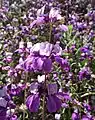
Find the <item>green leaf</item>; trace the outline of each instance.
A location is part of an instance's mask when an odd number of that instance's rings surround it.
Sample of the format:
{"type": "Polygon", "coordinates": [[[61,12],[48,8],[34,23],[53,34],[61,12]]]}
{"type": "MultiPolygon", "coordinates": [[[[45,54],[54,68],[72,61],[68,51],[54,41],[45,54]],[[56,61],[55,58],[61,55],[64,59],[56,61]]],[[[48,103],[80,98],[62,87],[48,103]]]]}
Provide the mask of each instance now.
{"type": "Polygon", "coordinates": [[[91,67],[92,67],[92,71],[95,72],[95,60],[93,60],[91,64],[92,64],[91,67]]]}
{"type": "Polygon", "coordinates": [[[73,30],[73,25],[69,25],[68,27],[70,32],[71,31],[73,30]]]}
{"type": "Polygon", "coordinates": [[[85,97],[91,95],[95,95],[95,92],[90,92],[88,93],[84,93],[86,94],[81,95],[81,97],[85,97]]]}

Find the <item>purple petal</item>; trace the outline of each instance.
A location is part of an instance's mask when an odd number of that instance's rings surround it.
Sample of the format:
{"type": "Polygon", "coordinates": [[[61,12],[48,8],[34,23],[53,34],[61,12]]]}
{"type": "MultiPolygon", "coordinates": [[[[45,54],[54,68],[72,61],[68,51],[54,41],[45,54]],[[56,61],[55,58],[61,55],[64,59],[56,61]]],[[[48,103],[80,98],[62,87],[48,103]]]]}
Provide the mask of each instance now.
{"type": "Polygon", "coordinates": [[[79,115],[79,114],[74,112],[73,114],[72,112],[72,120],[80,120],[79,115]]]}
{"type": "Polygon", "coordinates": [[[50,95],[56,93],[57,93],[57,84],[55,83],[51,84],[48,84],[48,95],[50,95]]]}
{"type": "Polygon", "coordinates": [[[37,82],[33,82],[32,84],[31,82],[30,91],[30,92],[35,94],[38,90],[38,83],[37,82]]]}
{"type": "Polygon", "coordinates": [[[59,65],[60,63],[60,65],[67,73],[70,69],[69,63],[67,59],[63,59],[63,58],[57,56],[56,58],[55,56],[55,60],[59,65]]]}
{"type": "Polygon", "coordinates": [[[47,108],[49,112],[56,112],[56,104],[52,96],[50,94],[47,99],[47,108]]]}
{"type": "Polygon", "coordinates": [[[31,112],[37,112],[40,104],[40,98],[38,94],[34,96],[32,105],[30,109],[31,109],[31,112]]]}
{"type": "Polygon", "coordinates": [[[58,97],[54,96],[54,99],[56,103],[56,108],[58,111],[61,107],[62,102],[61,101],[58,97]]]}
{"type": "Polygon", "coordinates": [[[33,62],[32,60],[32,65],[34,70],[42,70],[43,62],[42,58],[36,57],[35,56],[33,62]]]}
{"type": "Polygon", "coordinates": [[[33,101],[33,96],[35,95],[31,95],[27,97],[29,98],[26,99],[26,105],[29,109],[30,108],[30,104],[31,105],[33,101]]]}
{"type": "Polygon", "coordinates": [[[49,112],[55,112],[61,108],[61,102],[56,96],[52,95],[53,96],[49,95],[47,98],[47,108],[49,112]]]}
{"type": "Polygon", "coordinates": [[[42,42],[40,45],[40,55],[50,56],[51,53],[53,48],[53,45],[47,42],[42,42]]]}
{"type": "Polygon", "coordinates": [[[59,25],[60,30],[65,32],[68,31],[68,27],[66,25],[62,24],[63,25],[59,25]]]}
{"type": "Polygon", "coordinates": [[[45,21],[44,22],[44,17],[38,17],[36,21],[36,25],[40,25],[44,23],[45,21]]]}
{"type": "Polygon", "coordinates": [[[0,107],[0,120],[6,120],[6,108],[0,107]]]}
{"type": "Polygon", "coordinates": [[[27,98],[26,103],[27,108],[28,107],[31,112],[37,112],[40,104],[40,98],[38,94],[34,95],[31,95],[27,98]]]}
{"type": "Polygon", "coordinates": [[[44,60],[43,69],[45,72],[50,72],[52,67],[52,63],[51,59],[47,58],[44,60]]]}
{"type": "Polygon", "coordinates": [[[62,99],[63,100],[67,100],[65,101],[70,100],[71,100],[71,98],[69,94],[68,93],[64,93],[60,92],[58,93],[57,94],[58,98],[62,99]]]}
{"type": "Polygon", "coordinates": [[[67,108],[69,107],[67,103],[62,103],[62,107],[67,108]]]}
{"type": "Polygon", "coordinates": [[[56,58],[55,56],[55,61],[61,65],[62,63],[62,58],[57,56],[56,58]]]}

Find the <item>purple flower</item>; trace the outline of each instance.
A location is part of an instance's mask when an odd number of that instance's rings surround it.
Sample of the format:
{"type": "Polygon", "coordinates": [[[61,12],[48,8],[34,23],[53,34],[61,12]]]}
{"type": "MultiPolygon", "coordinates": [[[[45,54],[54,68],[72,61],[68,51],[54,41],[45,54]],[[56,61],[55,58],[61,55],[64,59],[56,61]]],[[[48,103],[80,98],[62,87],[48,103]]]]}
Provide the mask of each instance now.
{"type": "Polygon", "coordinates": [[[88,37],[90,39],[94,37],[95,37],[94,31],[92,30],[91,30],[88,37]]]}
{"type": "Polygon", "coordinates": [[[7,99],[6,101],[5,98],[0,97],[0,107],[2,107],[6,108],[8,103],[7,99]]]}
{"type": "Polygon", "coordinates": [[[16,77],[17,77],[17,71],[15,69],[11,68],[8,70],[8,76],[13,77],[11,76],[16,77]]]}
{"type": "Polygon", "coordinates": [[[55,20],[53,19],[56,18],[56,20],[61,20],[62,19],[62,15],[61,17],[59,10],[54,9],[56,8],[51,8],[50,12],[49,13],[49,17],[51,20],[51,21],[55,20]]]}
{"type": "Polygon", "coordinates": [[[20,94],[23,89],[25,89],[25,85],[23,84],[16,84],[18,85],[14,84],[11,84],[7,86],[8,91],[11,96],[15,96],[20,94]]]}
{"type": "Polygon", "coordinates": [[[84,67],[86,68],[82,68],[79,72],[79,80],[85,79],[85,78],[89,80],[91,76],[91,75],[90,71],[88,67],[84,67]]]}
{"type": "Polygon", "coordinates": [[[59,44],[61,43],[58,41],[57,40],[56,44],[55,44],[52,52],[56,55],[54,56],[61,56],[62,54],[62,49],[59,44]]]}
{"type": "Polygon", "coordinates": [[[81,54],[81,60],[85,60],[86,57],[88,60],[89,60],[93,58],[93,56],[91,52],[92,51],[90,51],[88,46],[83,46],[85,47],[80,48],[81,54]]]}
{"type": "Polygon", "coordinates": [[[49,73],[51,71],[52,67],[52,60],[48,58],[45,58],[44,61],[42,68],[44,72],[45,71],[47,73],[49,73]]]}
{"type": "Polygon", "coordinates": [[[74,52],[76,49],[76,44],[72,44],[72,46],[70,48],[70,52],[73,53],[74,53],[74,52]]]}
{"type": "Polygon", "coordinates": [[[43,43],[38,43],[33,46],[31,50],[32,53],[39,52],[40,55],[46,56],[50,56],[51,53],[53,48],[53,45],[47,42],[41,42],[43,43]]]}
{"type": "Polygon", "coordinates": [[[2,87],[1,89],[0,87],[0,97],[8,96],[7,95],[7,88],[6,87],[2,87]]]}
{"type": "Polygon", "coordinates": [[[65,101],[71,100],[71,99],[68,93],[66,93],[58,92],[57,84],[55,83],[51,83],[53,84],[48,84],[48,90],[47,103],[47,108],[49,112],[55,112],[60,109],[63,103],[62,102],[62,101],[67,102],[65,101]]]}
{"type": "Polygon", "coordinates": [[[32,56],[32,57],[29,58],[29,57],[25,60],[24,67],[25,70],[31,71],[35,70],[33,71],[41,71],[46,72],[50,72],[52,67],[52,63],[51,59],[50,59],[46,57],[41,57],[37,56],[39,57],[32,56]],[[48,67],[47,68],[47,66],[48,66],[48,67]]]}
{"type": "Polygon", "coordinates": [[[83,29],[83,23],[79,22],[77,22],[77,28],[79,29],[83,29]]]}
{"type": "Polygon", "coordinates": [[[72,120],[80,120],[79,115],[79,114],[75,112],[73,113],[72,114],[72,120]]]}
{"type": "Polygon", "coordinates": [[[88,46],[83,46],[85,47],[80,48],[80,51],[85,53],[88,52],[89,52],[88,46]]]}
{"type": "Polygon", "coordinates": [[[0,97],[0,120],[7,120],[7,112],[8,108],[13,109],[15,108],[15,104],[14,104],[6,90],[7,90],[7,87],[3,87],[2,89],[1,87],[0,94],[1,92],[0,97]]]}
{"type": "Polygon", "coordinates": [[[44,17],[37,17],[37,19],[33,21],[30,25],[30,28],[33,28],[35,24],[36,25],[41,25],[45,23],[44,17]]]}
{"type": "Polygon", "coordinates": [[[0,107],[0,120],[6,120],[6,110],[7,112],[6,108],[0,107]]]}
{"type": "Polygon", "coordinates": [[[88,111],[91,111],[91,106],[89,104],[85,103],[83,103],[83,107],[88,111]]]}
{"type": "Polygon", "coordinates": [[[39,84],[36,82],[34,83],[32,83],[31,86],[30,90],[32,94],[28,97],[26,101],[26,105],[31,112],[37,112],[40,104],[40,99],[41,95],[44,95],[45,93],[46,100],[47,108],[49,112],[55,112],[61,108],[63,99],[65,101],[66,101],[70,100],[70,96],[66,93],[58,93],[57,83],[56,85],[56,83],[48,84],[48,88],[44,88],[43,85],[44,84],[39,84]],[[48,94],[47,92],[48,90],[48,94]]]}
{"type": "Polygon", "coordinates": [[[40,57],[34,57],[32,61],[31,60],[32,64],[31,64],[34,70],[42,70],[42,67],[44,63],[43,59],[40,57]]]}
{"type": "Polygon", "coordinates": [[[26,101],[26,105],[31,112],[37,112],[40,105],[40,95],[39,94],[41,92],[38,91],[40,86],[39,85],[37,82],[33,82],[30,87],[30,89],[31,95],[27,97],[26,101]],[[39,92],[39,93],[38,93],[38,92],[39,92]]]}
{"type": "Polygon", "coordinates": [[[59,28],[60,30],[65,32],[68,31],[68,27],[66,25],[62,24],[63,25],[59,25],[59,28]]]}
{"type": "Polygon", "coordinates": [[[55,57],[55,61],[60,64],[61,68],[62,67],[64,71],[68,72],[70,70],[70,66],[68,60],[66,59],[64,59],[60,57],[55,57]]]}
{"type": "Polygon", "coordinates": [[[58,96],[58,98],[65,102],[70,101],[72,100],[69,94],[69,93],[62,92],[58,92],[56,95],[58,96]]]}
{"type": "Polygon", "coordinates": [[[56,83],[51,83],[53,84],[48,84],[48,95],[51,95],[57,93],[58,90],[57,85],[56,83]]]}
{"type": "Polygon", "coordinates": [[[78,109],[75,109],[73,113],[72,114],[72,120],[80,120],[80,115],[79,117],[78,109]]]}
{"type": "Polygon", "coordinates": [[[31,83],[30,87],[30,91],[32,94],[36,94],[38,92],[38,88],[39,84],[36,82],[32,82],[34,83],[31,83]]]}
{"type": "Polygon", "coordinates": [[[56,55],[61,55],[62,53],[62,49],[59,45],[59,42],[55,42],[57,43],[54,45],[47,42],[43,42],[35,44],[34,44],[30,51],[32,55],[32,53],[36,54],[34,53],[39,53],[39,55],[43,56],[47,56],[47,57],[51,55],[53,53],[56,55]]]}
{"type": "Polygon", "coordinates": [[[17,116],[14,112],[14,109],[11,110],[11,112],[9,108],[6,113],[6,120],[18,120],[17,116]]]}
{"type": "Polygon", "coordinates": [[[37,112],[40,104],[40,98],[39,94],[32,94],[34,95],[30,95],[26,100],[26,105],[31,112],[37,112]]]}
{"type": "Polygon", "coordinates": [[[61,107],[62,106],[64,108],[68,108],[70,106],[66,103],[62,103],[61,107]]]}
{"type": "Polygon", "coordinates": [[[83,115],[82,118],[82,120],[94,120],[92,116],[90,115],[83,115]]]}
{"type": "Polygon", "coordinates": [[[47,108],[49,112],[55,112],[61,108],[61,102],[59,98],[57,96],[53,95],[49,95],[47,98],[47,108]]]}

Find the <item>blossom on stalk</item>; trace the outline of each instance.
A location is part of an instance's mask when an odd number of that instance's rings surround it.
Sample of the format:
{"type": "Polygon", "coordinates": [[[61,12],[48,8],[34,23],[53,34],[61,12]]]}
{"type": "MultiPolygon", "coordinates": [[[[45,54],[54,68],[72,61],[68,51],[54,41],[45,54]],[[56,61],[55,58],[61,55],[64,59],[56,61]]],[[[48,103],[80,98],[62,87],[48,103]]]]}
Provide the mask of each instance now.
{"type": "Polygon", "coordinates": [[[56,58],[55,56],[55,61],[61,66],[64,71],[68,72],[70,70],[70,66],[68,60],[66,59],[60,58],[62,57],[57,56],[56,58]]]}
{"type": "Polygon", "coordinates": [[[90,71],[88,67],[86,67],[82,68],[79,72],[79,80],[88,79],[89,80],[91,76],[91,75],[90,71]]]}
{"type": "Polygon", "coordinates": [[[43,43],[38,43],[33,45],[31,49],[30,47],[30,55],[28,55],[28,57],[21,63],[16,66],[16,70],[18,67],[18,70],[21,66],[21,70],[22,69],[26,71],[34,71],[34,72],[38,71],[42,71],[48,73],[52,70],[52,63],[53,61],[52,56],[57,57],[55,56],[60,56],[62,53],[62,49],[59,45],[59,43],[57,43],[54,45],[47,42],[41,42],[43,43]]]}
{"type": "Polygon", "coordinates": [[[19,84],[21,83],[17,84],[9,84],[7,87],[8,92],[11,96],[15,96],[20,95],[21,91],[23,91],[25,88],[26,87],[25,84],[19,84]]]}
{"type": "Polygon", "coordinates": [[[26,104],[28,108],[31,112],[37,112],[40,104],[40,98],[39,94],[33,94],[29,96],[26,101],[26,104]]]}
{"type": "Polygon", "coordinates": [[[47,22],[48,20],[48,22],[51,21],[51,22],[55,20],[59,20],[63,19],[61,15],[60,14],[59,10],[54,9],[56,8],[51,8],[50,13],[49,11],[49,15],[45,15],[44,13],[45,9],[45,6],[42,7],[42,8],[37,11],[37,19],[33,21],[30,25],[30,28],[32,28],[36,25],[39,26],[37,25],[41,25],[47,22]],[[48,18],[48,19],[47,20],[47,18],[48,18]]]}
{"type": "Polygon", "coordinates": [[[85,102],[83,103],[83,107],[84,107],[86,111],[90,112],[91,110],[91,106],[85,102]]]}
{"type": "Polygon", "coordinates": [[[81,56],[81,60],[85,60],[87,58],[89,60],[91,60],[93,57],[92,53],[90,52],[92,51],[90,51],[88,46],[83,46],[85,47],[80,48],[81,56]]]}
{"type": "Polygon", "coordinates": [[[15,107],[15,105],[11,99],[11,98],[7,92],[7,87],[1,87],[0,90],[0,120],[7,120],[7,110],[10,109],[14,109],[15,107]]]}
{"type": "Polygon", "coordinates": [[[43,84],[39,84],[36,82],[37,83],[32,83],[30,87],[32,90],[29,91],[31,91],[31,95],[26,99],[26,105],[31,112],[37,112],[40,104],[41,95],[45,95],[46,99],[46,102],[48,111],[52,113],[53,112],[55,112],[61,108],[62,103],[63,99],[65,101],[70,100],[70,96],[66,93],[62,93],[58,92],[57,84],[53,83],[52,84],[48,84],[47,88],[44,88],[43,84]]]}
{"type": "Polygon", "coordinates": [[[30,28],[33,28],[35,24],[36,25],[41,25],[45,23],[45,20],[44,19],[46,18],[42,17],[38,17],[37,19],[33,21],[30,25],[30,28]]]}
{"type": "Polygon", "coordinates": [[[64,32],[68,31],[68,27],[66,25],[62,24],[63,25],[59,25],[59,29],[64,32]]]}
{"type": "Polygon", "coordinates": [[[49,13],[49,19],[50,17],[51,21],[54,21],[52,20],[56,18],[56,20],[61,20],[62,19],[62,15],[61,17],[59,10],[54,9],[56,8],[51,8],[50,12],[49,13]]]}
{"type": "Polygon", "coordinates": [[[72,114],[72,120],[80,120],[80,117],[77,109],[76,108],[72,114]]]}

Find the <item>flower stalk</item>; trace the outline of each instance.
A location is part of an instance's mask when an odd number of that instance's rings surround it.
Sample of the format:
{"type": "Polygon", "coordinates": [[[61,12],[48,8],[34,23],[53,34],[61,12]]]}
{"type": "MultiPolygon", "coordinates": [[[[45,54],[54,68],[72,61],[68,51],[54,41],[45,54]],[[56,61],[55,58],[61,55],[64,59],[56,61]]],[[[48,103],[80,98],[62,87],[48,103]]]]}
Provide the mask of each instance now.
{"type": "Polygon", "coordinates": [[[52,23],[50,21],[50,27],[49,38],[49,42],[51,42],[52,32],[52,23]]]}
{"type": "MultiPolygon", "coordinates": [[[[43,106],[42,116],[42,120],[45,120],[45,98],[46,96],[44,92],[43,99],[43,103],[42,108],[43,106]]],[[[44,91],[46,88],[46,73],[45,75],[45,79],[44,86],[44,91]]]]}
{"type": "MultiPolygon", "coordinates": [[[[25,87],[24,96],[24,104],[25,106],[26,96],[26,89],[25,87]]],[[[26,86],[28,76],[28,72],[26,72],[25,84],[26,86]]],[[[25,111],[23,109],[23,120],[25,120],[25,111]]]]}
{"type": "Polygon", "coordinates": [[[45,120],[45,94],[43,97],[43,111],[42,116],[42,120],[45,120]]]}

